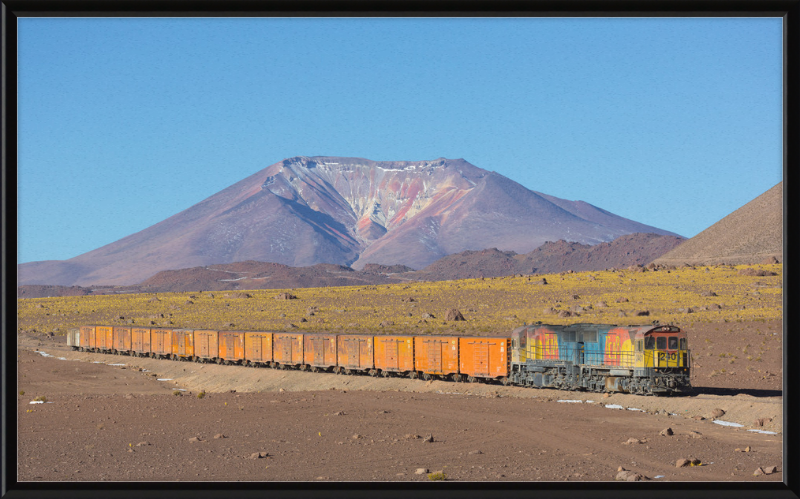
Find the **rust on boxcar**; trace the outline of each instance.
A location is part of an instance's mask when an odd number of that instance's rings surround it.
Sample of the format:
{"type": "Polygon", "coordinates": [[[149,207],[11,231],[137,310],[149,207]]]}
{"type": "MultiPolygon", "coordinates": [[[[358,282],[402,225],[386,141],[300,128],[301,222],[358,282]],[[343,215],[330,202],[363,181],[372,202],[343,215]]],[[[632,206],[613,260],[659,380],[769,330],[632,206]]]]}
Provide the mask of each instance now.
{"type": "Polygon", "coordinates": [[[235,363],[244,360],[244,341],[245,333],[243,332],[231,331],[219,331],[219,358],[228,363],[235,363]]]}
{"type": "Polygon", "coordinates": [[[131,327],[123,326],[113,326],[113,349],[115,353],[120,352],[128,353],[132,348],[131,327]]]}
{"type": "Polygon", "coordinates": [[[131,338],[132,350],[135,356],[148,356],[151,352],[151,334],[149,328],[132,328],[131,333],[131,338]]]}
{"type": "Polygon", "coordinates": [[[304,345],[302,333],[273,333],[273,353],[274,361],[280,366],[298,366],[303,364],[303,351],[304,345]]]}
{"type": "Polygon", "coordinates": [[[194,354],[198,359],[209,361],[214,361],[219,358],[218,332],[210,330],[194,330],[193,334],[194,354]]]}
{"type": "Polygon", "coordinates": [[[186,329],[176,329],[172,331],[172,353],[179,358],[192,358],[194,354],[193,331],[186,329]]]}
{"type": "Polygon", "coordinates": [[[499,378],[507,379],[509,371],[509,357],[510,337],[461,337],[459,341],[460,359],[460,373],[467,376],[470,381],[479,378],[499,378]]]}
{"type": "Polygon", "coordinates": [[[273,360],[273,332],[256,332],[245,332],[244,347],[244,358],[248,364],[269,365],[273,360]]]}
{"type": "Polygon", "coordinates": [[[398,373],[406,373],[414,370],[414,342],[412,336],[374,336],[374,354],[375,368],[380,370],[385,373],[393,372],[398,373]]]}
{"type": "Polygon", "coordinates": [[[443,376],[455,374],[459,372],[458,358],[459,354],[458,343],[459,345],[458,337],[453,336],[449,337],[439,337],[415,336],[415,369],[420,372],[434,375],[443,376]]]}
{"type": "Polygon", "coordinates": [[[337,335],[333,334],[305,334],[304,341],[304,363],[313,370],[321,369],[326,370],[334,368],[337,362],[337,335]]]}
{"type": "Polygon", "coordinates": [[[363,371],[375,369],[373,351],[374,337],[366,335],[338,335],[337,342],[337,361],[339,369],[345,372],[355,370],[363,371]]]}

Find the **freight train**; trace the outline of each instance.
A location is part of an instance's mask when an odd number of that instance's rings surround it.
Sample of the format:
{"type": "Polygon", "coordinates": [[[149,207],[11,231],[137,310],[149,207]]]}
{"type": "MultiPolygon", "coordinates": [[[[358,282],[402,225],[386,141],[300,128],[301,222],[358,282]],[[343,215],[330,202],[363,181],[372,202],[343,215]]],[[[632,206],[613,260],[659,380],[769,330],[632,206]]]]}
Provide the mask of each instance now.
{"type": "Polygon", "coordinates": [[[90,325],[68,330],[67,344],[75,350],[187,361],[330,372],[340,374],[360,374],[474,382],[490,382],[530,387],[642,394],[679,394],[691,391],[690,376],[691,356],[685,332],[673,325],[620,326],[597,324],[551,325],[537,323],[519,327],[506,336],[442,336],[343,334],[249,331],[226,331],[90,325]]]}

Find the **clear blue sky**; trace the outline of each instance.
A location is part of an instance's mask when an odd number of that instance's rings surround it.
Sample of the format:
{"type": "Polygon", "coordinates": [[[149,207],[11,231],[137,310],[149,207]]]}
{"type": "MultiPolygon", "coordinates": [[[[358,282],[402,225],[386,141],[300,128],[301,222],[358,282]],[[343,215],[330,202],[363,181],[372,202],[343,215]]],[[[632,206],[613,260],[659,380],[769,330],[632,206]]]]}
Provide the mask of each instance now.
{"type": "Polygon", "coordinates": [[[633,220],[691,237],[782,181],[782,20],[778,18],[728,19],[379,19],[25,19],[19,20],[18,111],[18,262],[71,258],[151,226],[275,162],[296,155],[356,156],[376,160],[415,160],[462,157],[476,166],[507,176],[530,189],[571,200],[581,200],[633,220]]]}

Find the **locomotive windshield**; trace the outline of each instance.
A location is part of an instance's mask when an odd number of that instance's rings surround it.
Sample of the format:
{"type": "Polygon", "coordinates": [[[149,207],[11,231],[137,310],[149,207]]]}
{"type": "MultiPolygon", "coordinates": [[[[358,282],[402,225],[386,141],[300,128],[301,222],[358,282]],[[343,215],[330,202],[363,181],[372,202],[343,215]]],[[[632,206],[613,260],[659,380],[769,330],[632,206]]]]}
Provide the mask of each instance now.
{"type": "Polygon", "coordinates": [[[667,343],[667,338],[662,336],[656,337],[657,349],[661,350],[666,349],[667,343]]]}
{"type": "Polygon", "coordinates": [[[678,348],[678,338],[674,336],[670,336],[668,339],[668,349],[673,350],[679,349],[678,348]]]}
{"type": "Polygon", "coordinates": [[[649,336],[645,338],[645,349],[650,350],[654,349],[655,347],[655,337],[649,336]]]}

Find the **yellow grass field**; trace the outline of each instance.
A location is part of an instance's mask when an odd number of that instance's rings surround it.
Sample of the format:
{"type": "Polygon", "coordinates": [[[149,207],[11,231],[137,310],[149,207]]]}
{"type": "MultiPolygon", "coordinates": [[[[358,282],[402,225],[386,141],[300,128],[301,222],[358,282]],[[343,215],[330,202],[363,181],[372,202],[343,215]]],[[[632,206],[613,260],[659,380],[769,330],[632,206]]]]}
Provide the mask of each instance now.
{"type": "Polygon", "coordinates": [[[783,315],[783,264],[770,265],[701,266],[642,271],[624,270],[602,271],[370,286],[199,292],[130,294],[24,299],[18,299],[18,331],[65,334],[67,329],[86,324],[127,325],[199,329],[328,332],[386,334],[507,334],[517,326],[538,321],[554,324],[585,322],[619,324],[647,324],[652,322],[689,324],[780,319],[783,315]],[[739,273],[746,268],[776,272],[777,276],[748,276],[739,273]],[[445,313],[452,308],[461,311],[466,321],[445,321],[445,313]],[[291,292],[297,299],[276,299],[277,294],[291,292]],[[537,284],[543,277],[548,284],[537,284]],[[636,315],[647,310],[649,315],[636,315]]]}

